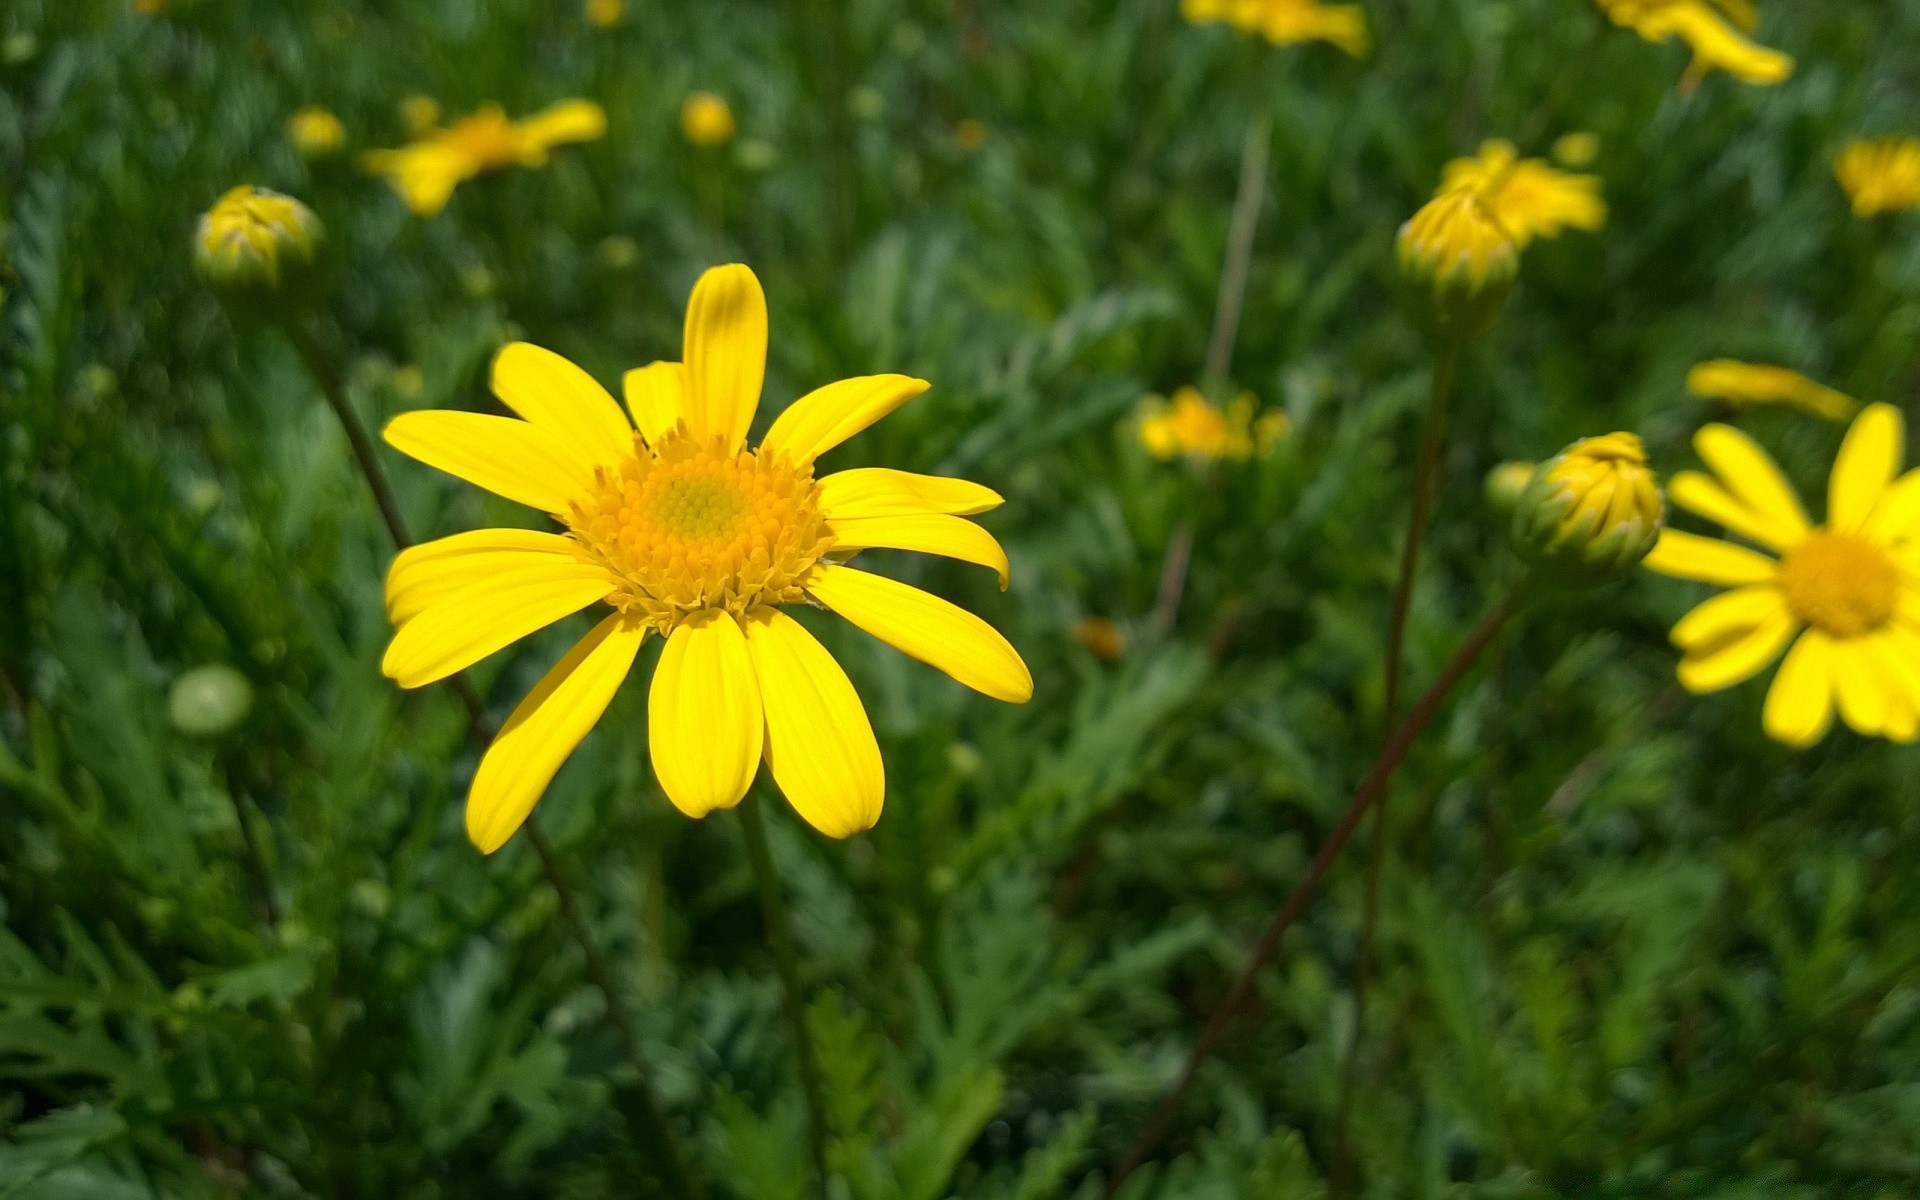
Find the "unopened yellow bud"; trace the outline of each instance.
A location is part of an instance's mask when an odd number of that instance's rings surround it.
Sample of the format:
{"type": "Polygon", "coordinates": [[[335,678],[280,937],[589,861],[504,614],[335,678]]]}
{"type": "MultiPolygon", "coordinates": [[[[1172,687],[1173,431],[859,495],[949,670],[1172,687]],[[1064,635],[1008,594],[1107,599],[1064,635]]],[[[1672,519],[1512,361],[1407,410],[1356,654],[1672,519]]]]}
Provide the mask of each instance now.
{"type": "Polygon", "coordinates": [[[288,122],[288,135],[298,152],[306,158],[321,158],[337,153],[345,143],[346,129],[340,119],[329,110],[318,106],[306,106],[294,112],[288,122]]]}
{"type": "Polygon", "coordinates": [[[1487,500],[1496,512],[1504,516],[1513,512],[1521,496],[1537,472],[1537,464],[1520,461],[1511,461],[1498,464],[1486,475],[1485,488],[1487,500]]]}
{"type": "Polygon", "coordinates": [[[314,263],[324,230],[316,215],[297,199],[262,188],[244,185],[229,190],[200,218],[193,253],[196,268],[206,282],[229,299],[273,297],[302,279],[314,263]]]}
{"type": "Polygon", "coordinates": [[[1483,334],[1497,320],[1518,275],[1518,252],[1514,241],[1474,190],[1444,193],[1426,204],[1402,227],[1396,244],[1401,274],[1412,290],[1416,319],[1433,334],[1447,340],[1462,340],[1483,334]]]}
{"type": "Polygon", "coordinates": [[[1626,577],[1657,543],[1665,516],[1664,499],[1637,435],[1619,432],[1579,441],[1540,466],[1516,502],[1512,530],[1513,542],[1521,556],[1547,576],[1575,586],[1592,586],[1626,577]]]}
{"type": "Polygon", "coordinates": [[[711,92],[695,92],[687,97],[681,109],[680,122],[683,135],[689,143],[697,147],[715,147],[726,143],[735,136],[737,125],[730,107],[725,99],[711,92]]]}

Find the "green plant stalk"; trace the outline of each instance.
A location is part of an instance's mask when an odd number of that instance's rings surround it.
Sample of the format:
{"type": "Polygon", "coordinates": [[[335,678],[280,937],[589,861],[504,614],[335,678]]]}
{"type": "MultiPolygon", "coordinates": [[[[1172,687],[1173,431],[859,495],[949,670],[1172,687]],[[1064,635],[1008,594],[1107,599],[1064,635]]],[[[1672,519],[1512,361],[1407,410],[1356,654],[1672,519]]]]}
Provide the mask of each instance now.
{"type": "MultiPolygon", "coordinates": [[[[1416,577],[1435,498],[1451,400],[1462,350],[1460,342],[1450,339],[1436,348],[1430,395],[1423,424],[1412,497],[1389,621],[1384,668],[1382,738],[1390,738],[1397,724],[1404,671],[1404,641],[1416,577]]],[[[1389,840],[1392,798],[1384,795],[1371,821],[1360,937],[1354,976],[1354,1025],[1343,1063],[1333,1125],[1333,1149],[1330,1157],[1331,1195],[1338,1197],[1346,1192],[1346,1174],[1351,1166],[1348,1142],[1351,1108],[1358,1084],[1358,1066],[1365,1025],[1365,995],[1371,975],[1389,840]]]]}
{"type": "Polygon", "coordinates": [[[756,793],[750,790],[737,809],[751,866],[756,880],[768,945],[774,957],[781,985],[783,1011],[791,1034],[802,1083],[810,1152],[822,1200],[831,1195],[827,1163],[824,1089],[806,1017],[803,990],[780,883],[771,856],[764,817],[756,793]]]}
{"type": "Polygon", "coordinates": [[[1370,809],[1380,801],[1393,774],[1445,701],[1519,606],[1527,581],[1525,577],[1514,583],[1461,644],[1433,684],[1414,705],[1404,722],[1397,726],[1343,814],[1319,848],[1306,871],[1257,942],[1248,961],[1202,1031],[1175,1082],[1155,1110],[1146,1127],[1116,1167],[1103,1192],[1104,1200],[1113,1200],[1128,1177],[1158,1149],[1181,1110],[1200,1069],[1211,1056],[1231,1022],[1250,997],[1258,974],[1276,957],[1282,938],[1305,910],[1331,866],[1370,809]]]}
{"type": "MultiPolygon", "coordinates": [[[[704,1200],[704,1189],[690,1169],[688,1157],[660,1099],[651,1070],[576,895],[548,839],[531,813],[525,826],[548,881],[558,896],[564,920],[583,954],[589,979],[601,993],[617,1038],[637,1074],[637,1102],[622,1105],[639,1146],[653,1146],[658,1152],[668,1190],[685,1200],[704,1200]]],[[[295,315],[275,323],[293,346],[342,427],[396,550],[405,550],[414,543],[376,453],[375,444],[347,395],[343,377],[302,318],[295,315]]],[[[491,740],[493,731],[481,698],[463,672],[450,680],[467,714],[471,738],[481,747],[491,740]]]]}

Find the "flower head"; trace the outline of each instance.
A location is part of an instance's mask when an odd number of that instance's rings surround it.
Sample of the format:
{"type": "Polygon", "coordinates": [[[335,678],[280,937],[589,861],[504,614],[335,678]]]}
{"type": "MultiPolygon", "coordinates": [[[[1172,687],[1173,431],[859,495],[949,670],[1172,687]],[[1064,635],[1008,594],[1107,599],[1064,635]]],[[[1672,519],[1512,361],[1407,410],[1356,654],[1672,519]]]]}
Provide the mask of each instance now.
{"type": "Polygon", "coordinates": [[[705,148],[719,146],[728,142],[736,135],[737,127],[734,115],[727,101],[715,93],[702,91],[690,94],[683,103],[680,113],[680,124],[683,136],[693,146],[705,148]]]}
{"type": "Polygon", "coordinates": [[[1827,733],[1835,713],[1860,734],[1910,742],[1920,730],[1920,470],[1900,474],[1904,429],[1899,409],[1873,404],[1854,420],[1832,468],[1825,525],[1812,524],[1790,484],[1763,450],[1744,434],[1720,423],[1702,427],[1693,444],[1712,474],[1681,472],[1670,483],[1673,502],[1766,551],[1674,530],[1665,531],[1646,565],[1657,572],[1732,589],[1696,607],[1672,629],[1671,639],[1682,652],[1678,680],[1695,694],[1717,691],[1755,676],[1786,652],[1766,698],[1762,722],[1768,735],[1796,749],[1813,745],[1827,733]]]}
{"type": "Polygon", "coordinates": [[[411,210],[421,216],[432,216],[443,210],[457,185],[481,174],[516,166],[544,167],[552,148],[562,144],[592,141],[604,136],[607,118],[599,105],[587,100],[567,100],[520,121],[511,121],[497,104],[487,106],[447,127],[427,132],[416,143],[400,149],[372,151],[361,157],[364,170],[386,176],[411,210]]]}
{"type": "Polygon", "coordinates": [[[1785,367],[1719,359],[1699,363],[1690,370],[1687,379],[1688,390],[1694,395],[1742,407],[1757,405],[1781,404],[1797,408],[1813,416],[1834,421],[1846,420],[1859,406],[1853,398],[1785,367]]]}
{"type": "Polygon", "coordinates": [[[1553,238],[1569,227],[1590,232],[1603,228],[1609,210],[1600,195],[1600,180],[1597,176],[1568,174],[1537,158],[1520,159],[1513,145],[1502,140],[1484,142],[1477,156],[1454,159],[1443,170],[1439,195],[1462,191],[1475,193],[1513,240],[1517,249],[1523,250],[1534,238],[1553,238]]]}
{"type": "Polygon", "coordinates": [[[194,258],[196,269],[210,285],[228,296],[269,295],[313,263],[323,236],[323,227],[314,213],[297,199],[263,188],[243,184],[227,191],[200,219],[195,239],[194,258]]]}
{"type": "Polygon", "coordinates": [[[1396,245],[1401,275],[1414,290],[1420,321],[1438,336],[1454,338],[1474,337],[1490,328],[1506,303],[1518,273],[1518,246],[1475,188],[1459,188],[1443,192],[1425,205],[1401,228],[1396,245]]]}
{"type": "Polygon", "coordinates": [[[295,111],[288,120],[288,134],[297,151],[304,157],[317,158],[334,154],[344,145],[346,134],[345,126],[335,114],[321,106],[306,106],[295,111]]]}
{"type": "Polygon", "coordinates": [[[1513,538],[1517,550],[1530,564],[1565,582],[1587,585],[1624,578],[1652,550],[1664,521],[1665,504],[1639,438],[1632,433],[1615,433],[1581,440],[1533,470],[1514,505],[1513,538]]]}
{"type": "Polygon", "coordinates": [[[746,266],[710,269],[695,287],[687,313],[683,362],[660,362],[627,373],[625,415],[593,377],[556,354],[521,342],[506,346],[493,363],[492,390],[520,419],[445,410],[404,413],[386,427],[387,442],[418,460],[551,515],[559,532],[499,528],[459,534],[402,552],[387,575],[387,610],[398,629],[382,663],[384,672],[408,689],[443,679],[541,628],[592,605],[607,613],[517,707],[482,760],[467,802],[467,831],[483,852],[497,849],[521,825],[561,764],[599,718],[651,633],[665,642],[649,691],[649,741],[654,771],[670,801],[691,817],[739,803],[764,757],[776,783],[807,822],[836,838],[870,828],[881,814],[885,773],[866,712],[842,668],[784,607],[816,604],[995,699],[1025,702],[1032,680],[1018,653],[983,620],[929,593],[844,564],[865,549],[888,548],[939,554],[992,568],[1006,585],[1008,559],[994,538],[966,518],[1000,504],[997,494],[970,482],[870,467],[816,476],[816,459],[928,388],[924,381],[894,374],[852,379],[824,386],[789,405],[753,450],[745,445],[761,389],[769,328],[763,291],[746,266]]]}
{"type": "Polygon", "coordinates": [[[1855,215],[1863,218],[1920,207],[1920,138],[1908,136],[1890,136],[1870,141],[1861,140],[1850,143],[1835,161],[1835,176],[1850,198],[1855,215]]]}
{"type": "Polygon", "coordinates": [[[1790,56],[1751,41],[1740,30],[1752,31],[1758,16],[1749,0],[1596,0],[1613,24],[1632,29],[1647,41],[1664,42],[1677,37],[1689,45],[1694,57],[1680,85],[1689,92],[1713,69],[1723,70],[1744,82],[1759,85],[1781,84],[1793,73],[1794,61],[1790,56]]]}
{"type": "Polygon", "coordinates": [[[1206,399],[1195,387],[1184,386],[1176,390],[1171,402],[1152,395],[1141,404],[1138,429],[1141,442],[1152,456],[1163,461],[1183,457],[1201,461],[1231,460],[1240,462],[1265,453],[1290,427],[1284,412],[1272,409],[1255,420],[1257,401],[1251,392],[1240,392],[1224,411],[1206,399]]]}
{"type": "Polygon", "coordinates": [[[1356,57],[1364,56],[1370,48],[1370,37],[1364,11],[1358,4],[1323,4],[1316,0],[1182,0],[1182,14],[1193,23],[1225,22],[1243,34],[1263,37],[1276,46],[1325,40],[1356,57]]]}

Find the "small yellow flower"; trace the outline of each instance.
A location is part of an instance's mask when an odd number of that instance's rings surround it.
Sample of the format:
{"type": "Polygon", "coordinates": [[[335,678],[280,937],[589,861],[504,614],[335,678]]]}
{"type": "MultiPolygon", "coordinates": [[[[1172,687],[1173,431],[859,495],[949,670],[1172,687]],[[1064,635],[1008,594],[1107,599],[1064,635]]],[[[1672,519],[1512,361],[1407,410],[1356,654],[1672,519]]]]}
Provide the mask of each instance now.
{"type": "Polygon", "coordinates": [[[1457,158],[1444,166],[1439,196],[1458,191],[1475,192],[1513,240],[1517,249],[1523,250],[1535,238],[1554,238],[1568,227],[1593,232],[1603,227],[1609,210],[1600,196],[1601,181],[1596,176],[1568,174],[1537,158],[1520,159],[1514,146],[1502,139],[1485,142],[1476,157],[1457,158]]]}
{"type": "Polygon", "coordinates": [[[1530,472],[1528,480],[1514,504],[1513,539],[1517,552],[1532,565],[1563,582],[1586,586],[1625,578],[1653,549],[1665,519],[1665,503],[1637,435],[1618,432],[1581,440],[1530,472]]]}
{"type": "Polygon", "coordinates": [[[885,771],[866,711],[841,667],[784,607],[816,604],[993,698],[1019,703],[1031,698],[1032,678],[1016,650],[983,620],[927,592],[844,564],[865,549],[890,548],[938,554],[992,568],[1006,585],[1008,560],[993,536],[966,518],[999,505],[998,494],[968,481],[862,467],[815,477],[816,459],[927,389],[927,382],[895,374],[842,380],[806,394],[783,411],[754,450],[744,444],[760,399],[769,333],[765,297],[752,270],[736,263],[703,274],[686,311],[684,362],[658,362],[625,375],[626,416],[593,377],[556,354],[521,342],[505,347],[492,365],[492,391],[519,419],[467,412],[421,411],[400,415],[385,428],[386,441],[407,455],[551,516],[561,532],[487,528],[406,549],[389,569],[385,602],[397,629],[382,670],[406,689],[436,682],[573,613],[600,604],[612,610],[520,702],[482,759],[467,799],[467,832],[484,853],[498,849],[525,820],[552,777],[603,712],[651,632],[666,638],[648,695],[652,767],[669,800],[692,818],[740,803],[764,759],[776,784],[804,819],[828,836],[845,837],[871,827],[881,815],[885,771]]]}
{"type": "Polygon", "coordinates": [[[441,116],[441,108],[438,102],[431,97],[423,94],[413,94],[403,100],[400,107],[402,118],[410,136],[421,138],[436,128],[441,116]]]}
{"type": "Polygon", "coordinates": [[[683,135],[690,144],[701,148],[715,147],[729,142],[737,132],[736,120],[728,103],[723,97],[711,92],[701,91],[690,94],[683,103],[680,113],[680,124],[683,135]]]}
{"type": "Polygon", "coordinates": [[[1125,638],[1118,625],[1110,619],[1099,616],[1087,616],[1077,621],[1072,630],[1075,640],[1096,657],[1106,662],[1117,662],[1125,653],[1125,638]]]}
{"type": "Polygon", "coordinates": [[[1920,207],[1920,138],[1908,136],[1889,136],[1871,141],[1855,141],[1848,145],[1835,161],[1835,176],[1850,198],[1855,215],[1863,218],[1920,207]]]}
{"type": "Polygon", "coordinates": [[[1768,86],[1786,81],[1794,70],[1792,57],[1749,40],[1735,26],[1751,31],[1758,17],[1749,0],[1614,0],[1596,0],[1613,24],[1632,29],[1647,41],[1664,42],[1677,37],[1688,44],[1694,57],[1682,81],[1682,91],[1690,91],[1713,69],[1723,70],[1746,83],[1768,86]]]}
{"type": "Polygon", "coordinates": [[[985,144],[988,137],[988,128],[980,121],[973,118],[964,118],[955,125],[955,139],[962,149],[969,152],[979,151],[985,144]]]}
{"type": "Polygon", "coordinates": [[[1182,0],[1182,16],[1194,23],[1225,22],[1242,34],[1260,36],[1276,46],[1324,40],[1357,57],[1364,56],[1370,48],[1370,37],[1364,11],[1358,4],[1323,4],[1316,0],[1182,0]]]}
{"type": "Polygon", "coordinates": [[[338,117],[330,111],[321,106],[306,106],[295,111],[289,119],[287,128],[289,137],[298,152],[305,157],[312,158],[324,157],[338,152],[344,144],[346,136],[345,127],[338,117]]]}
{"type": "Polygon", "coordinates": [[[598,28],[605,29],[611,28],[618,24],[624,14],[624,0],[586,0],[585,13],[589,22],[598,28]]]}
{"type": "Polygon", "coordinates": [[[442,211],[458,185],[481,174],[515,166],[544,167],[552,148],[562,144],[592,141],[604,136],[607,118],[599,105],[588,100],[567,100],[520,121],[511,121],[499,105],[489,105],[446,128],[432,131],[413,144],[400,149],[371,151],[361,157],[362,168],[386,176],[411,210],[423,217],[442,211]]]}
{"type": "Polygon", "coordinates": [[[1401,229],[1396,243],[1401,274],[1415,290],[1422,320],[1439,336],[1454,338],[1477,336],[1490,328],[1504,306],[1518,273],[1518,246],[1489,208],[1477,189],[1461,188],[1443,192],[1421,208],[1401,229]]]}
{"type": "Polygon", "coordinates": [[[1674,627],[1671,640],[1684,653],[1677,672],[1681,683],[1696,694],[1722,690],[1756,675],[1786,651],[1766,698],[1762,722],[1769,736],[1796,749],[1811,746],[1828,733],[1835,711],[1858,733],[1907,743],[1920,731],[1920,470],[1900,474],[1905,429],[1898,408],[1874,403],[1855,418],[1831,471],[1826,525],[1813,526],[1793,489],[1767,454],[1746,435],[1726,425],[1705,425],[1695,437],[1695,448],[1713,474],[1682,472],[1669,488],[1675,503],[1779,557],[1736,544],[1668,529],[1646,564],[1660,573],[1732,589],[1698,606],[1674,627]]]}
{"type": "Polygon", "coordinates": [[[1250,392],[1240,392],[1224,411],[1203,397],[1195,387],[1187,386],[1177,389],[1170,403],[1156,396],[1146,398],[1141,405],[1138,431],[1142,444],[1153,457],[1164,461],[1184,457],[1200,461],[1244,461],[1266,451],[1288,428],[1285,415],[1275,409],[1254,422],[1257,400],[1250,392]]]}
{"type": "Polygon", "coordinates": [[[231,294],[269,292],[278,289],[288,275],[312,265],[323,235],[323,227],[314,213],[297,199],[264,188],[242,185],[228,191],[199,219],[194,252],[196,269],[209,284],[231,294]]]}
{"type": "Polygon", "coordinates": [[[1697,396],[1743,407],[1752,405],[1783,404],[1827,420],[1840,421],[1851,417],[1859,405],[1853,398],[1785,367],[1721,359],[1699,363],[1690,370],[1687,380],[1688,391],[1697,396]]]}
{"type": "Polygon", "coordinates": [[[1585,132],[1570,132],[1557,139],[1552,147],[1551,154],[1554,161],[1565,167],[1583,168],[1592,164],[1599,154],[1599,140],[1595,135],[1585,132]]]}

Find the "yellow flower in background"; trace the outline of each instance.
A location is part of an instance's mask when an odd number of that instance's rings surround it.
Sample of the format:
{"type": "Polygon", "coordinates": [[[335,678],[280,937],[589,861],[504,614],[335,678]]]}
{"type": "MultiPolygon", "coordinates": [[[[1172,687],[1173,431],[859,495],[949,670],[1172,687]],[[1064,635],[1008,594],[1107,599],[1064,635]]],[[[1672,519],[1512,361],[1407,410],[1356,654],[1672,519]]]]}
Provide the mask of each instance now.
{"type": "Polygon", "coordinates": [[[1695,694],[1721,690],[1754,676],[1787,652],[1766,696],[1762,723],[1769,736],[1797,749],[1812,746],[1828,732],[1835,712],[1859,734],[1907,742],[1920,733],[1920,470],[1900,475],[1904,434],[1902,414],[1889,404],[1873,404],[1855,418],[1831,471],[1826,525],[1812,526],[1791,486],[1765,452],[1743,433],[1722,424],[1705,425],[1695,437],[1695,448],[1713,473],[1682,472],[1669,488],[1674,502],[1767,551],[1668,529],[1646,564],[1657,572],[1732,589],[1698,606],[1673,628],[1672,641],[1683,653],[1678,680],[1695,694]]]}
{"type": "Polygon", "coordinates": [[[1277,46],[1324,40],[1357,57],[1364,56],[1370,48],[1370,36],[1363,8],[1356,4],[1323,5],[1317,0],[1182,0],[1182,16],[1195,23],[1225,22],[1242,34],[1260,36],[1277,46]]]}
{"type": "Polygon", "coordinates": [[[1085,616],[1075,623],[1072,630],[1075,640],[1097,658],[1109,663],[1118,661],[1125,654],[1125,638],[1119,626],[1109,618],[1098,616],[1085,616]]]}
{"type": "Polygon", "coordinates": [[[1463,190],[1476,193],[1522,251],[1534,238],[1554,238],[1569,227],[1593,233],[1604,226],[1609,210],[1600,195],[1599,177],[1566,173],[1537,158],[1520,159],[1513,144],[1500,139],[1484,142],[1477,156],[1455,159],[1444,166],[1439,196],[1463,190]]]}
{"type": "Polygon", "coordinates": [[[403,121],[410,135],[419,138],[431,132],[439,123],[442,110],[438,102],[431,97],[423,94],[413,94],[403,99],[400,108],[403,121]]]}
{"type": "Polygon", "coordinates": [[[1908,136],[1889,136],[1872,141],[1860,140],[1850,143],[1834,162],[1836,178],[1850,198],[1855,215],[1863,218],[1920,207],[1920,138],[1908,136]]]}
{"type": "Polygon", "coordinates": [[[306,106],[295,111],[289,119],[287,128],[289,137],[298,152],[308,158],[324,157],[338,152],[345,142],[346,130],[339,118],[329,110],[319,106],[306,106]]]}
{"type": "Polygon", "coordinates": [[[1482,198],[1480,188],[1444,189],[1423,207],[1399,230],[1396,249],[1401,275],[1418,294],[1421,318],[1430,331],[1446,337],[1474,337],[1486,331],[1499,316],[1518,274],[1518,245],[1482,198]]]}
{"type": "Polygon", "coordinates": [[[1797,408],[1813,416],[1834,421],[1846,420],[1859,406],[1853,398],[1785,367],[1726,359],[1701,362],[1689,370],[1687,389],[1696,396],[1739,406],[1779,404],[1797,408]]]}
{"type": "Polygon", "coordinates": [[[1689,46],[1694,56],[1680,86],[1690,92],[1711,70],[1720,69],[1747,83],[1767,86],[1784,82],[1794,70],[1792,57],[1749,40],[1740,30],[1752,31],[1758,15],[1748,0],[1596,0],[1613,24],[1632,29],[1647,41],[1664,42],[1677,37],[1689,46]]]}
{"type": "Polygon", "coordinates": [[[1598,137],[1588,132],[1570,132],[1556,139],[1551,150],[1552,159],[1564,167],[1581,168],[1591,165],[1598,156],[1600,146],[1598,137]]]}
{"type": "Polygon", "coordinates": [[[996,507],[1002,498],[976,483],[879,468],[854,468],[815,478],[816,459],[929,387],[924,381],[894,374],[842,380],[801,397],[779,415],[755,450],[744,445],[759,402],[768,342],[768,315],[759,280],[743,265],[709,269],[694,288],[685,322],[684,363],[659,362],[626,374],[626,416],[593,377],[556,354],[521,342],[507,346],[493,362],[492,391],[519,417],[427,410],[395,417],[384,437],[402,453],[553,517],[562,532],[488,528],[404,550],[387,575],[386,607],[397,628],[382,669],[406,689],[439,681],[538,630],[597,603],[614,610],[562,658],[513,712],[482,760],[467,799],[467,831],[479,849],[492,853],[522,824],[557,770],[605,710],[650,632],[666,639],[649,691],[649,741],[654,771],[670,801],[693,818],[740,802],[764,758],[777,785],[808,824],[838,838],[870,828],[881,815],[884,769],[866,711],[842,668],[784,606],[815,603],[988,696],[1017,703],[1031,698],[1032,678],[1016,650],[983,620],[922,590],[843,564],[864,549],[891,548],[938,554],[991,567],[1006,586],[1008,559],[993,537],[965,517],[996,507]]]}
{"type": "Polygon", "coordinates": [[[364,170],[386,176],[410,209],[422,217],[440,213],[458,185],[479,175],[515,166],[544,167],[551,149],[558,145],[596,140],[605,134],[606,118],[599,104],[579,99],[563,101],[521,121],[511,121],[499,105],[489,105],[443,129],[430,131],[414,144],[400,149],[371,151],[360,158],[364,170]]]}
{"type": "Polygon", "coordinates": [[[736,120],[728,103],[723,97],[711,92],[701,91],[690,94],[683,103],[680,113],[680,126],[684,137],[692,145],[705,148],[723,145],[732,139],[737,131],[736,120]]]}
{"type": "Polygon", "coordinates": [[[1267,452],[1291,427],[1283,411],[1271,410],[1255,420],[1256,398],[1249,392],[1242,392],[1223,410],[1206,399],[1195,387],[1187,386],[1177,389],[1170,402],[1154,395],[1143,400],[1139,416],[1139,438],[1152,457],[1165,461],[1183,457],[1204,461],[1243,461],[1267,452]]]}
{"type": "Polygon", "coordinates": [[[624,0],[585,0],[585,15],[590,23],[601,29],[611,28],[619,23],[624,14],[624,0]]]}

